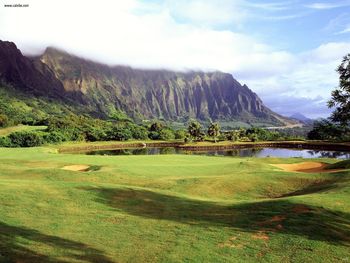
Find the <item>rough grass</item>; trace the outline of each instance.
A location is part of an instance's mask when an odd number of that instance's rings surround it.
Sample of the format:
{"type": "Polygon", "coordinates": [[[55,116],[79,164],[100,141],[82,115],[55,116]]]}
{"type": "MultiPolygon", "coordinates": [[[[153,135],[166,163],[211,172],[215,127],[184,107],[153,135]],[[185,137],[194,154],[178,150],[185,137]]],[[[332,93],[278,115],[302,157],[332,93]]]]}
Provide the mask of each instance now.
{"type": "Polygon", "coordinates": [[[1,128],[0,131],[0,136],[6,136],[10,134],[11,133],[21,131],[33,131],[44,130],[48,127],[46,126],[38,126],[20,125],[16,125],[18,126],[13,126],[5,128],[1,128]]]}
{"type": "Polygon", "coordinates": [[[350,169],[350,160],[343,160],[345,161],[338,162],[334,164],[329,165],[328,164],[327,169],[350,169]]]}
{"type": "MultiPolygon", "coordinates": [[[[269,164],[303,162],[298,158],[285,159],[271,158],[262,159],[176,155],[144,156],[96,156],[65,154],[57,154],[55,149],[43,148],[0,149],[0,262],[347,262],[350,258],[350,206],[348,201],[350,196],[350,172],[311,174],[283,172],[269,164]],[[68,165],[88,165],[93,168],[86,172],[67,171],[60,168],[68,165]]],[[[317,161],[335,163],[330,158],[317,161]]]]}

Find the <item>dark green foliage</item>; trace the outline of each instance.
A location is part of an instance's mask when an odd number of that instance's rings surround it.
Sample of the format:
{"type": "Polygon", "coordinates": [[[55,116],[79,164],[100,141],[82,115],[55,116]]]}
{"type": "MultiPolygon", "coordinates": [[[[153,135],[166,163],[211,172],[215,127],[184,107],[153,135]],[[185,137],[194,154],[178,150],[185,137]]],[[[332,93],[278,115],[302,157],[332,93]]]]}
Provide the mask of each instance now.
{"type": "Polygon", "coordinates": [[[66,137],[61,132],[53,131],[54,132],[47,133],[43,135],[43,138],[46,143],[50,143],[55,144],[60,143],[66,141],[66,137]]]}
{"type": "Polygon", "coordinates": [[[148,137],[149,138],[153,140],[171,140],[175,139],[175,133],[173,129],[158,121],[156,121],[149,126],[149,130],[148,137]]]}
{"type": "Polygon", "coordinates": [[[97,141],[102,141],[107,139],[107,135],[105,130],[98,128],[95,127],[85,132],[85,139],[88,141],[92,141],[90,142],[97,141]]]}
{"type": "Polygon", "coordinates": [[[190,136],[194,139],[198,140],[202,140],[203,136],[204,137],[201,130],[201,124],[197,121],[191,121],[188,127],[188,132],[190,136]]]}
{"type": "Polygon", "coordinates": [[[225,137],[227,140],[234,141],[250,141],[250,139],[248,138],[250,134],[254,133],[252,132],[254,131],[250,130],[249,131],[245,129],[241,128],[237,130],[228,131],[230,132],[225,132],[225,137]]]}
{"type": "Polygon", "coordinates": [[[175,133],[175,139],[179,139],[182,140],[186,138],[187,136],[188,135],[186,130],[176,130],[175,133]]]}
{"type": "Polygon", "coordinates": [[[227,132],[224,133],[225,137],[226,140],[235,141],[250,141],[254,142],[259,141],[267,141],[290,140],[300,140],[304,139],[304,137],[298,134],[301,134],[305,133],[304,129],[302,132],[296,134],[293,129],[289,130],[287,129],[279,131],[275,130],[269,130],[261,128],[254,127],[254,128],[245,129],[241,128],[237,130],[234,130],[227,132]]]}
{"type": "Polygon", "coordinates": [[[220,134],[220,127],[218,123],[210,123],[210,124],[207,131],[208,136],[214,138],[214,141],[216,144],[217,138],[220,134]]]}
{"type": "Polygon", "coordinates": [[[0,147],[12,147],[12,145],[11,141],[9,137],[0,137],[0,147]]]}
{"type": "Polygon", "coordinates": [[[245,135],[253,141],[254,141],[263,140],[261,141],[269,140],[269,132],[267,130],[259,128],[250,128],[246,130],[246,134],[245,135]]]}
{"type": "Polygon", "coordinates": [[[282,133],[276,131],[272,131],[260,128],[255,128],[250,128],[246,130],[245,135],[247,137],[252,141],[266,141],[283,140],[287,138],[289,136],[283,136],[282,133]]]}
{"type": "Polygon", "coordinates": [[[148,134],[149,139],[154,140],[159,140],[160,138],[160,134],[158,132],[152,131],[148,134]]]}
{"type": "Polygon", "coordinates": [[[146,128],[142,126],[139,126],[135,124],[131,124],[130,123],[129,128],[132,134],[132,138],[135,139],[140,140],[144,140],[148,139],[148,132],[146,128]]]}
{"type": "Polygon", "coordinates": [[[328,103],[328,107],[336,107],[331,117],[332,120],[341,124],[344,126],[348,125],[350,121],[350,53],[343,58],[341,65],[336,69],[339,74],[339,87],[333,91],[332,91],[331,95],[332,95],[331,99],[328,103]]]}
{"type": "Polygon", "coordinates": [[[93,119],[89,117],[81,116],[77,116],[73,114],[69,115],[64,117],[51,117],[47,119],[46,124],[48,126],[47,131],[50,132],[55,132],[59,133],[64,137],[64,141],[77,141],[82,140],[93,141],[108,140],[107,132],[113,124],[109,122],[97,119],[93,119]]]}
{"type": "Polygon", "coordinates": [[[44,142],[44,140],[42,134],[35,132],[13,132],[15,133],[11,133],[8,137],[9,138],[11,142],[11,146],[16,147],[33,147],[42,145],[44,142]]]}
{"type": "Polygon", "coordinates": [[[162,129],[159,133],[159,139],[164,140],[171,140],[175,139],[175,135],[173,131],[172,130],[167,128],[168,129],[162,129]]]}
{"type": "Polygon", "coordinates": [[[132,122],[132,121],[127,115],[125,112],[119,110],[115,110],[112,114],[109,115],[110,119],[118,121],[128,121],[132,122]]]}
{"type": "Polygon", "coordinates": [[[8,117],[8,124],[5,126],[11,126],[19,124],[36,125],[42,125],[43,120],[47,119],[49,115],[61,116],[65,116],[72,112],[69,106],[61,104],[58,102],[52,101],[42,98],[38,98],[21,92],[8,85],[2,85],[0,82],[0,113],[8,117]]]}
{"type": "Polygon", "coordinates": [[[120,126],[113,126],[111,130],[107,132],[107,136],[108,140],[112,140],[123,141],[128,140],[132,138],[132,134],[130,130],[126,127],[120,126]]]}
{"type": "Polygon", "coordinates": [[[304,140],[307,138],[307,134],[311,131],[313,127],[313,122],[312,125],[306,125],[302,127],[289,128],[281,130],[270,130],[272,136],[271,137],[272,140],[277,140],[282,136],[286,139],[292,139],[296,140],[296,139],[300,140],[304,140]]]}
{"type": "Polygon", "coordinates": [[[151,125],[149,129],[150,132],[155,132],[159,133],[164,127],[165,126],[161,123],[159,122],[155,122],[152,124],[151,125]]]}
{"type": "Polygon", "coordinates": [[[323,120],[315,122],[314,127],[308,134],[308,139],[315,140],[323,140],[338,141],[342,141],[349,140],[350,138],[350,130],[348,126],[345,126],[333,123],[332,121],[325,119],[323,119],[323,120]]]}

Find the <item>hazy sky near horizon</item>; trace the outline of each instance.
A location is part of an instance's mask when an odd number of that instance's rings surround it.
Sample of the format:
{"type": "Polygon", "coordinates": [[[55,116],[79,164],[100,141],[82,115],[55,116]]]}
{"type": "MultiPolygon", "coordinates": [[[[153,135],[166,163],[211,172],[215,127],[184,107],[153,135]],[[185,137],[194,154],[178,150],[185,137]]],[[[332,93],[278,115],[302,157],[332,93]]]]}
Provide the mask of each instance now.
{"type": "Polygon", "coordinates": [[[338,77],[335,70],[344,55],[350,52],[350,0],[323,1],[319,0],[288,0],[284,1],[244,0],[126,0],[122,1],[108,0],[89,1],[85,0],[0,0],[0,39],[14,41],[24,54],[39,54],[48,46],[54,46],[84,57],[108,64],[123,64],[145,68],[163,68],[179,70],[195,69],[206,70],[219,70],[231,73],[239,81],[246,84],[261,97],[267,106],[282,114],[289,115],[295,112],[300,112],[311,118],[328,116],[330,110],[325,106],[331,91],[338,83],[338,77]],[[4,4],[19,4],[29,4],[29,7],[4,7],[4,4]]]}

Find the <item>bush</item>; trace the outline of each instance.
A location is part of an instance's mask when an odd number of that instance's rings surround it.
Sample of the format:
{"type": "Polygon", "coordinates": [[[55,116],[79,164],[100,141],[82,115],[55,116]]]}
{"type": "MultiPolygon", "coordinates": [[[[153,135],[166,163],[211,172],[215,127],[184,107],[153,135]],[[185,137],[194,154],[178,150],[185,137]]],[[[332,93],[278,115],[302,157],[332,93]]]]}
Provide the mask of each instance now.
{"type": "Polygon", "coordinates": [[[107,135],[105,131],[101,129],[96,128],[92,128],[85,133],[85,137],[87,141],[102,141],[107,139],[107,135]]]}
{"type": "Polygon", "coordinates": [[[11,140],[7,137],[0,137],[0,147],[11,147],[12,145],[11,140]]]}
{"type": "Polygon", "coordinates": [[[141,140],[145,140],[148,139],[148,132],[146,128],[141,126],[134,125],[131,130],[132,136],[135,139],[141,140]]]}
{"type": "Polygon", "coordinates": [[[159,139],[164,140],[171,140],[175,139],[175,136],[173,131],[169,129],[162,129],[159,133],[159,139]]]}
{"type": "Polygon", "coordinates": [[[43,137],[44,141],[48,143],[54,143],[52,144],[60,143],[66,141],[66,139],[65,135],[59,132],[53,131],[55,132],[46,133],[43,137]]]}
{"type": "Polygon", "coordinates": [[[15,133],[11,133],[8,137],[9,138],[11,142],[11,146],[16,147],[33,147],[42,145],[44,142],[43,135],[35,132],[13,132],[15,133]]]}
{"type": "Polygon", "coordinates": [[[186,138],[188,134],[187,134],[186,130],[176,130],[175,133],[175,139],[180,139],[182,140],[186,138]]]}
{"type": "Polygon", "coordinates": [[[160,138],[160,134],[158,132],[152,131],[148,134],[148,137],[152,140],[159,140],[160,138]]]}
{"type": "Polygon", "coordinates": [[[132,138],[132,134],[130,130],[124,127],[119,126],[115,126],[107,133],[107,137],[109,140],[113,140],[122,141],[128,140],[132,138]]]}

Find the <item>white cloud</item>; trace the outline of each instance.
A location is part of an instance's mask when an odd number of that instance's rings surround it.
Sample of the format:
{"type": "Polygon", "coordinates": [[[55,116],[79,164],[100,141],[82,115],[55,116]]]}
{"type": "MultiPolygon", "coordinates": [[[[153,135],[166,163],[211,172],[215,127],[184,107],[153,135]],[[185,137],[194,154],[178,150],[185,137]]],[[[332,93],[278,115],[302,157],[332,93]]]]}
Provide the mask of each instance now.
{"type": "Polygon", "coordinates": [[[291,56],[293,62],[283,70],[282,68],[279,72],[275,71],[276,74],[262,75],[259,79],[259,75],[241,76],[248,84],[256,89],[260,94],[264,95],[269,93],[269,91],[266,87],[272,88],[274,92],[278,92],[282,94],[288,95],[308,97],[315,97],[319,96],[326,97],[330,96],[330,91],[338,84],[338,76],[335,70],[340,63],[342,58],[350,51],[350,42],[342,42],[338,43],[332,43],[324,44],[312,50],[291,56]]]}
{"type": "Polygon", "coordinates": [[[288,2],[282,1],[284,2],[274,2],[268,3],[270,2],[260,3],[256,3],[245,1],[242,5],[253,8],[260,9],[268,11],[279,11],[286,10],[290,9],[291,4],[293,4],[294,3],[290,1],[288,2]]]}
{"type": "Polygon", "coordinates": [[[346,28],[336,34],[343,34],[350,33],[350,24],[346,26],[346,28]]]}
{"type": "Polygon", "coordinates": [[[350,6],[350,1],[348,0],[344,0],[346,1],[340,1],[336,2],[336,1],[330,3],[322,2],[318,2],[306,5],[305,6],[312,9],[324,10],[338,8],[343,7],[350,6]]]}
{"type": "Polygon", "coordinates": [[[261,76],[261,78],[257,78],[253,75],[249,78],[248,76],[244,81],[258,93],[266,104],[275,110],[287,115],[294,112],[302,112],[314,118],[317,114],[324,116],[328,115],[330,111],[327,109],[326,102],[330,97],[331,92],[338,84],[338,75],[335,70],[341,62],[343,56],[347,54],[350,50],[350,42],[332,43],[324,44],[310,51],[301,53],[294,56],[294,62],[289,69],[278,74],[272,74],[269,76],[261,76]],[[308,105],[302,105],[302,102],[308,102],[308,105]],[[300,102],[298,104],[296,98],[299,98],[300,102]],[[286,102],[282,103],[283,99],[286,102]]]}
{"type": "MultiPolygon", "coordinates": [[[[32,0],[30,7],[21,9],[0,8],[0,25],[5,29],[0,32],[0,38],[14,41],[26,54],[41,51],[47,46],[53,45],[64,49],[75,54],[110,64],[127,64],[138,67],[217,70],[234,72],[252,70],[266,74],[288,67],[292,60],[292,56],[286,52],[273,50],[250,36],[226,30],[213,29],[195,24],[176,21],[167,6],[157,6],[151,10],[136,0],[128,1],[119,1],[105,0],[98,3],[80,0],[72,1],[64,0],[56,2],[54,6],[46,0],[32,0]],[[268,59],[269,65],[265,66],[268,59]]],[[[192,16],[192,19],[200,21],[204,19],[207,14],[209,23],[222,15],[222,23],[232,16],[229,12],[237,1],[222,1],[225,6],[215,8],[212,1],[195,1],[189,1],[189,11],[185,11],[185,2],[178,2],[178,10],[192,16]],[[231,9],[224,11],[225,7],[233,5],[231,9]]]]}

